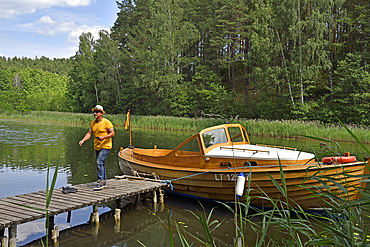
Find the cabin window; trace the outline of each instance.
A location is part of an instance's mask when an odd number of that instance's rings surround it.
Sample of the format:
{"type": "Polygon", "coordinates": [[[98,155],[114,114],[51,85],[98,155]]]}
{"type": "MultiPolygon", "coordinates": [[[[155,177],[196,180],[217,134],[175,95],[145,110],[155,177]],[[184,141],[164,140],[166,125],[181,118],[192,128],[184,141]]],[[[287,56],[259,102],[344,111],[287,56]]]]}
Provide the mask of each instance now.
{"type": "Polygon", "coordinates": [[[220,167],[226,167],[230,168],[231,167],[231,163],[229,162],[221,162],[220,165],[220,167]]]}
{"type": "Polygon", "coordinates": [[[249,139],[247,134],[244,128],[242,128],[242,132],[244,135],[245,141],[249,142],[249,139]]]}
{"type": "Polygon", "coordinates": [[[253,161],[248,161],[244,163],[244,166],[257,166],[257,162],[253,161]]]}
{"type": "Polygon", "coordinates": [[[229,127],[228,129],[230,137],[232,142],[241,142],[245,141],[243,139],[242,133],[239,127],[229,127]]]}
{"type": "Polygon", "coordinates": [[[225,129],[221,128],[221,129],[210,130],[210,131],[203,133],[203,138],[205,147],[207,148],[213,145],[220,143],[226,143],[227,141],[227,139],[225,129]]]}
{"type": "Polygon", "coordinates": [[[178,150],[182,151],[185,151],[200,152],[200,150],[198,140],[199,139],[195,138],[193,139],[184,145],[178,150]]]}

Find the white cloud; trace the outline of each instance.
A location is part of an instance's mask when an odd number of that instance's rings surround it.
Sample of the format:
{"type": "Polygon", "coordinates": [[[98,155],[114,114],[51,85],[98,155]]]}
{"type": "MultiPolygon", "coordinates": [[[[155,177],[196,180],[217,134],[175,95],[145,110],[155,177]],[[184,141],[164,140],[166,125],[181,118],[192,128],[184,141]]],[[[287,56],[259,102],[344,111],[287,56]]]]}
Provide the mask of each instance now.
{"type": "MultiPolygon", "coordinates": [[[[73,21],[68,21],[60,20],[62,21],[53,20],[49,15],[45,15],[40,18],[33,23],[22,24],[23,29],[32,30],[40,34],[49,36],[53,36],[61,34],[66,34],[66,49],[68,54],[74,53],[78,51],[79,41],[79,36],[84,32],[90,32],[95,40],[99,38],[99,31],[103,30],[110,31],[110,28],[96,25],[90,26],[92,25],[78,25],[73,21]]],[[[38,50],[38,48],[34,48],[32,49],[38,50]]]]}
{"type": "Polygon", "coordinates": [[[48,25],[54,25],[56,22],[51,19],[50,16],[44,16],[40,18],[41,19],[35,22],[37,22],[48,25]]]}
{"type": "Polygon", "coordinates": [[[96,26],[82,25],[78,26],[74,21],[60,21],[60,22],[52,20],[49,16],[43,16],[38,20],[34,23],[30,23],[23,26],[28,26],[28,28],[36,28],[38,33],[45,35],[53,36],[57,34],[64,33],[68,33],[67,40],[68,51],[69,50],[77,51],[79,43],[79,36],[84,32],[90,32],[96,40],[99,36],[99,30],[105,30],[110,31],[110,29],[105,27],[100,26],[96,26]]]}
{"type": "Polygon", "coordinates": [[[93,0],[0,0],[0,18],[12,18],[18,15],[26,14],[31,13],[35,13],[37,9],[41,9],[50,8],[54,6],[71,7],[84,6],[88,6],[93,0]]]}
{"type": "Polygon", "coordinates": [[[49,16],[43,16],[38,20],[34,23],[28,24],[25,25],[33,26],[36,28],[38,33],[46,35],[54,36],[55,34],[62,33],[67,33],[75,29],[76,25],[74,21],[60,21],[60,22],[52,20],[49,16]]]}
{"type": "Polygon", "coordinates": [[[44,56],[52,58],[73,56],[78,49],[79,41],[79,36],[84,32],[91,32],[95,40],[99,38],[98,33],[101,29],[109,31],[109,26],[111,26],[118,9],[115,1],[93,0],[0,0],[0,56],[13,57],[27,57],[44,56]]]}
{"type": "Polygon", "coordinates": [[[73,51],[78,51],[79,41],[79,37],[84,31],[85,33],[89,32],[91,33],[94,39],[95,40],[99,38],[99,31],[102,30],[107,30],[109,33],[110,29],[108,28],[104,28],[100,26],[91,26],[84,25],[77,27],[69,33],[68,37],[67,38],[67,49],[73,51]]]}

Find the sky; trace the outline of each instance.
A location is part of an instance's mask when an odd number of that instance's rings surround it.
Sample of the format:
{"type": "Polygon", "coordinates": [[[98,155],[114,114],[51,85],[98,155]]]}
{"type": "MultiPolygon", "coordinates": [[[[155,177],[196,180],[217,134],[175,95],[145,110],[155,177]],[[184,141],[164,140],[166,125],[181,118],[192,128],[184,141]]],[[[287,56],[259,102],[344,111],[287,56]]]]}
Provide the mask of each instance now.
{"type": "Polygon", "coordinates": [[[113,25],[117,18],[118,8],[115,0],[0,0],[0,57],[12,58],[16,57],[21,58],[23,57],[32,58],[44,56],[51,59],[58,58],[69,58],[74,55],[78,49],[79,41],[79,37],[82,32],[91,32],[95,40],[98,38],[98,32],[103,29],[108,31],[113,25]]]}

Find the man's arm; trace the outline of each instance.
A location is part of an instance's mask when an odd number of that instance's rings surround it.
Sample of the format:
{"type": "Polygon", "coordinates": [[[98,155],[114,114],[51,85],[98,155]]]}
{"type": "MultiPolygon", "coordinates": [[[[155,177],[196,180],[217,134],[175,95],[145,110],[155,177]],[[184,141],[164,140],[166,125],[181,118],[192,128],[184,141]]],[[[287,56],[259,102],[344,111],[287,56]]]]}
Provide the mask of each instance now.
{"type": "Polygon", "coordinates": [[[89,130],[81,141],[79,141],[79,145],[82,146],[83,143],[91,138],[92,134],[92,129],[90,128],[89,130]]]}

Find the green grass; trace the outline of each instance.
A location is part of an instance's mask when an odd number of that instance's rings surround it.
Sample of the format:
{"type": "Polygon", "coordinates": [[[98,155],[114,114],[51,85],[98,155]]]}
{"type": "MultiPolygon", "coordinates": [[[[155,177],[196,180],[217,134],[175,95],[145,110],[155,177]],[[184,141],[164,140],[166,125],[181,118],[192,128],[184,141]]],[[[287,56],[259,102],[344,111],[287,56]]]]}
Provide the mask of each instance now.
{"type": "MultiPolygon", "coordinates": [[[[249,135],[256,136],[274,137],[295,138],[302,138],[301,135],[316,136],[321,138],[328,139],[335,141],[353,141],[352,136],[340,124],[336,125],[329,125],[321,123],[317,121],[310,121],[308,122],[296,120],[267,120],[245,119],[241,119],[233,123],[241,123],[246,129],[249,135]]],[[[169,130],[197,132],[208,127],[224,123],[223,119],[211,118],[191,118],[164,116],[143,116],[131,115],[131,125],[132,129],[138,128],[145,129],[154,129],[169,130]]],[[[93,114],[34,111],[34,112],[19,114],[10,114],[4,113],[0,114],[0,118],[5,119],[11,119],[27,121],[44,122],[75,125],[89,125],[93,119],[93,114]]],[[[346,125],[359,139],[363,143],[370,143],[370,129],[365,126],[350,125],[346,125]]],[[[126,114],[120,114],[114,115],[106,114],[105,117],[109,119],[117,127],[123,127],[126,116],[126,114]]]]}

